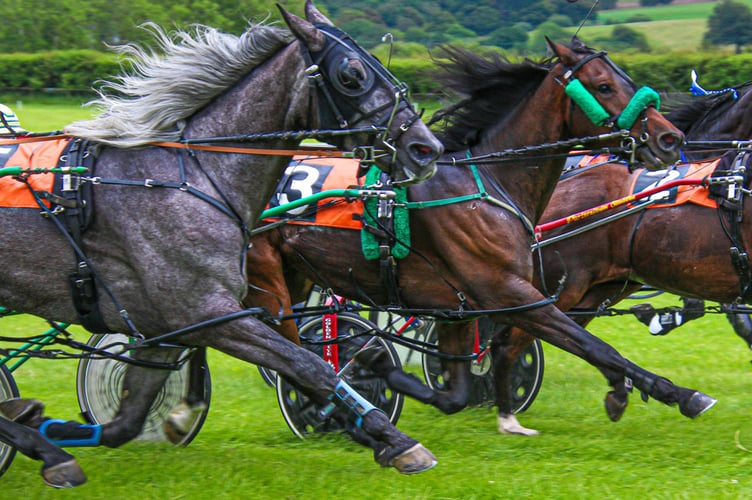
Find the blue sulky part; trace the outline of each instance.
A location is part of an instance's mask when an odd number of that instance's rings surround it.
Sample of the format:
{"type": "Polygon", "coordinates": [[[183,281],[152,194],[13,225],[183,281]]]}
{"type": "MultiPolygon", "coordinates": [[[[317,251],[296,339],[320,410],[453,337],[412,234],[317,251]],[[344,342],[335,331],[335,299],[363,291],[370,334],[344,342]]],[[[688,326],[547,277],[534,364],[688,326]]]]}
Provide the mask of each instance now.
{"type": "Polygon", "coordinates": [[[41,424],[38,430],[48,441],[57,446],[62,447],[94,447],[101,445],[101,438],[102,430],[101,425],[92,425],[58,419],[48,419],[41,424]],[[65,433],[72,437],[50,437],[60,433],[61,429],[65,433]],[[57,429],[50,429],[55,426],[61,426],[57,429]]]}
{"type": "MultiPolygon", "coordinates": [[[[357,415],[356,425],[361,428],[363,418],[369,413],[374,410],[381,411],[362,396],[344,381],[340,380],[336,386],[333,394],[330,398],[336,397],[343,404],[357,415]]],[[[331,405],[322,411],[321,417],[325,417],[335,408],[331,405]]]]}

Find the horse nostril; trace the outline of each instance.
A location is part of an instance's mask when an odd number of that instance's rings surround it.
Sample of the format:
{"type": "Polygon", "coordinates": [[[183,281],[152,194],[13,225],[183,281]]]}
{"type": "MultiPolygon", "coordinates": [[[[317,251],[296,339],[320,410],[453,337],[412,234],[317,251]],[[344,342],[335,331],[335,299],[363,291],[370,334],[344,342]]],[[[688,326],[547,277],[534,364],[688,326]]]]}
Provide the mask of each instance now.
{"type": "Polygon", "coordinates": [[[418,162],[422,164],[427,164],[435,160],[439,153],[433,148],[428,145],[424,144],[413,144],[410,148],[412,157],[418,162]]]}
{"type": "Polygon", "coordinates": [[[661,142],[663,146],[668,150],[674,150],[678,148],[683,142],[683,138],[679,135],[672,133],[664,134],[661,138],[661,142]]]}

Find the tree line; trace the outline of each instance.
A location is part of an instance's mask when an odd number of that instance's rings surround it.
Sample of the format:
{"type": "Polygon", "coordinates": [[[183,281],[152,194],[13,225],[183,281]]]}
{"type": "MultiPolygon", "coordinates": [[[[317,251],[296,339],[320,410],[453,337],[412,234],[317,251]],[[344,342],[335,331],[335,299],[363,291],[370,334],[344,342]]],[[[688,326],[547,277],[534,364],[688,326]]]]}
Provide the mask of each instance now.
{"type": "MultiPolygon", "coordinates": [[[[530,39],[530,32],[544,32],[556,40],[572,35],[571,30],[589,15],[588,23],[596,23],[601,12],[616,7],[618,0],[599,0],[593,13],[591,0],[435,0],[316,0],[317,6],[339,26],[368,48],[377,46],[385,33],[390,32],[395,39],[422,48],[461,41],[525,53],[532,46],[545,46],[541,40],[530,39]]],[[[31,3],[24,0],[5,0],[0,3],[0,54],[83,49],[103,51],[107,45],[149,41],[150,35],[138,26],[149,20],[166,27],[185,27],[193,23],[207,24],[231,33],[240,33],[252,22],[277,20],[279,16],[275,0],[37,0],[31,3]]],[[[734,0],[722,0],[715,5],[704,40],[707,46],[735,45],[739,53],[744,46],[752,45],[752,14],[748,6],[734,0]]],[[[625,25],[616,25],[610,39],[592,41],[611,50],[631,49],[642,52],[651,50],[644,36],[625,25]]],[[[280,0],[290,11],[302,14],[304,0],[280,0]]],[[[640,0],[643,5],[669,4],[673,0],[640,0]]]]}
{"type": "MultiPolygon", "coordinates": [[[[231,33],[241,33],[250,21],[261,21],[268,17],[278,20],[277,1],[267,0],[49,0],[5,0],[0,3],[0,52],[34,52],[50,50],[88,49],[103,50],[105,45],[146,40],[146,35],[136,27],[148,20],[166,26],[185,26],[196,22],[213,26],[231,33]]],[[[478,0],[471,2],[456,0],[316,0],[316,5],[339,26],[367,46],[377,44],[386,32],[391,32],[401,40],[430,45],[462,38],[483,37],[521,25],[531,30],[554,16],[564,16],[571,23],[579,22],[589,11],[592,2],[583,0],[573,3],[563,0],[478,0]]],[[[302,14],[304,0],[280,0],[288,10],[302,14]]]]}

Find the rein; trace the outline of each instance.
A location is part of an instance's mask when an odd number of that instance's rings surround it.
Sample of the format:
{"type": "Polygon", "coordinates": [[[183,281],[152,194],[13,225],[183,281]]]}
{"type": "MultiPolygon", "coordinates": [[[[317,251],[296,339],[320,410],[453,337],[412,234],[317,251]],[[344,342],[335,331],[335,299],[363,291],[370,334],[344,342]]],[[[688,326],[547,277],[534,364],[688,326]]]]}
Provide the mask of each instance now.
{"type": "MultiPolygon", "coordinates": [[[[151,143],[147,146],[212,152],[275,156],[284,156],[305,155],[335,158],[351,158],[360,157],[369,162],[375,152],[371,149],[361,147],[351,152],[332,149],[313,148],[302,146],[296,150],[226,146],[220,146],[214,144],[229,142],[243,142],[247,141],[306,138],[319,139],[330,136],[366,133],[380,133],[382,129],[374,127],[341,130],[317,130],[253,134],[238,136],[187,139],[173,142],[168,141],[151,143]]],[[[0,146],[49,141],[61,139],[73,139],[74,137],[67,134],[53,134],[49,135],[28,136],[13,138],[0,138],[0,146]]]]}

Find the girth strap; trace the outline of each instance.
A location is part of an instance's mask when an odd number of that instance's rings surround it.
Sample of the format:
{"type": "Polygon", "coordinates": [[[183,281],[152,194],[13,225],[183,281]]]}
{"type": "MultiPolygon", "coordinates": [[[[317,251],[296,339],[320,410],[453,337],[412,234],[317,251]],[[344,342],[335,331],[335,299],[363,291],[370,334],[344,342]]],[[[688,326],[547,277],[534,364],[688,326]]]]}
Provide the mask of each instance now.
{"type": "MultiPolygon", "coordinates": [[[[59,205],[63,207],[62,216],[63,224],[78,248],[83,249],[82,234],[91,221],[91,211],[87,205],[90,196],[91,184],[81,182],[81,176],[77,174],[64,174],[59,177],[59,185],[55,187],[58,194],[54,195],[64,200],[59,205]]],[[[99,305],[97,289],[94,275],[87,262],[74,252],[76,259],[76,265],[73,271],[68,275],[68,279],[74,305],[82,325],[88,330],[95,333],[108,333],[112,331],[105,324],[99,305]]],[[[94,165],[94,156],[87,146],[89,142],[79,139],[74,139],[59,162],[60,166],[74,167],[79,166],[84,166],[91,172],[94,165]]]]}
{"type": "MultiPolygon", "coordinates": [[[[726,233],[731,243],[730,252],[731,261],[740,280],[740,299],[748,303],[752,298],[752,270],[749,259],[749,255],[745,248],[741,232],[741,224],[743,217],[744,185],[728,184],[725,196],[718,196],[719,215],[724,214],[729,227],[726,233]]],[[[742,151],[737,154],[731,167],[726,171],[717,170],[714,175],[722,174],[735,175],[746,170],[746,165],[752,153],[748,151],[742,151]]]]}

